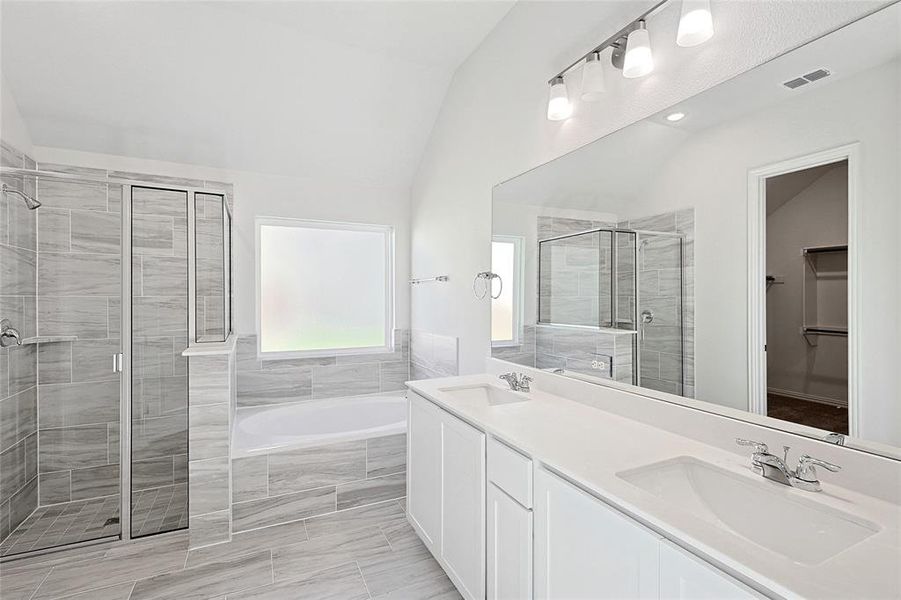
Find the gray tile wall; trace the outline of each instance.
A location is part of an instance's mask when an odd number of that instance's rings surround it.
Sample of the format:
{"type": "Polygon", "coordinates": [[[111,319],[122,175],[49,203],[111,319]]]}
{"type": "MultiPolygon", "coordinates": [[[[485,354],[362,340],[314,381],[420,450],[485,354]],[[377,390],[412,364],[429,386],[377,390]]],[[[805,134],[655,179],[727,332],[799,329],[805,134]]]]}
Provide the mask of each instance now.
{"type": "Polygon", "coordinates": [[[271,452],[253,456],[232,459],[232,511],[234,532],[244,531],[404,497],[406,493],[406,433],[312,447],[271,452]]]}
{"type": "Polygon", "coordinates": [[[44,179],[38,183],[39,200],[44,204],[37,212],[38,254],[37,284],[40,291],[38,302],[38,330],[41,336],[76,336],[76,341],[42,343],[38,349],[39,504],[45,505],[119,494],[119,458],[118,439],[120,395],[119,376],[111,368],[113,354],[120,352],[119,314],[121,270],[121,185],[44,179]]]}
{"type": "Polygon", "coordinates": [[[451,336],[442,335],[420,330],[412,330],[411,335],[410,368],[412,380],[455,376],[459,374],[458,338],[451,336]]]}
{"type": "Polygon", "coordinates": [[[196,339],[200,341],[224,341],[226,334],[226,283],[223,268],[225,263],[222,196],[198,193],[195,198],[196,272],[195,307],[196,339]]]}
{"type": "MultiPolygon", "coordinates": [[[[37,400],[38,345],[24,345],[0,349],[0,541],[6,539],[12,531],[34,511],[38,504],[37,400]]],[[[37,333],[37,212],[28,210],[19,198],[1,194],[0,199],[0,317],[7,318],[23,337],[34,337],[37,333]]],[[[34,160],[0,140],[0,164],[10,167],[35,168],[34,160]]],[[[37,195],[33,178],[3,175],[2,182],[33,197],[37,195]]]]}
{"type": "Polygon", "coordinates": [[[189,539],[191,549],[231,540],[232,503],[232,480],[230,455],[232,414],[231,405],[231,387],[236,366],[235,351],[224,354],[193,356],[189,357],[190,377],[190,409],[189,432],[190,443],[189,468],[189,539]]]}
{"type": "Polygon", "coordinates": [[[257,339],[255,335],[241,335],[237,341],[237,406],[242,407],[266,405],[406,390],[404,384],[410,377],[410,338],[408,330],[395,330],[395,351],[388,353],[376,354],[331,355],[311,358],[277,359],[260,359],[257,355],[257,339]]]}

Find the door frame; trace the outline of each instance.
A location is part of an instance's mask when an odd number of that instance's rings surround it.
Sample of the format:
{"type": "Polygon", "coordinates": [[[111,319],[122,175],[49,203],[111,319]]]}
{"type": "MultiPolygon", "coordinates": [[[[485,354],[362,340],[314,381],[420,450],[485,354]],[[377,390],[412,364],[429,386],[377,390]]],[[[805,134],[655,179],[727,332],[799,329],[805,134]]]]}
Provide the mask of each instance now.
{"type": "Polygon", "coordinates": [[[860,157],[860,142],[855,142],[818,152],[781,161],[750,170],[748,174],[748,356],[749,412],[767,416],[766,305],[766,179],[805,169],[846,160],[848,164],[848,399],[849,434],[856,437],[858,433],[859,377],[859,261],[858,241],[860,237],[859,203],[860,189],[859,167],[860,157]]]}

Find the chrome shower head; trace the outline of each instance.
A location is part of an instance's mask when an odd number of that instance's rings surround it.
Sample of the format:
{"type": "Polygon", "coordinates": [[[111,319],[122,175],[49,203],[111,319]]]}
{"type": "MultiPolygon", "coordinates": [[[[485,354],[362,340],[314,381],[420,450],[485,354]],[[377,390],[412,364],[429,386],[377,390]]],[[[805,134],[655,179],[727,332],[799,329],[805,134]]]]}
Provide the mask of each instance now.
{"type": "Polygon", "coordinates": [[[2,186],[2,192],[5,194],[13,194],[18,196],[22,198],[26,204],[27,208],[30,210],[34,210],[40,207],[41,203],[35,199],[18,190],[11,188],[5,183],[2,186]]]}

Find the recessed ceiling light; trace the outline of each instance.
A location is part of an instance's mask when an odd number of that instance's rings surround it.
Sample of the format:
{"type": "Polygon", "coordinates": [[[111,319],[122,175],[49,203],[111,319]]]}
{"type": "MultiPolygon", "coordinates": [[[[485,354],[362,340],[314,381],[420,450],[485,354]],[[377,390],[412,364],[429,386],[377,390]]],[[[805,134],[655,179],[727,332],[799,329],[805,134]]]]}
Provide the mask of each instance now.
{"type": "Polygon", "coordinates": [[[685,116],[685,114],[681,112],[675,112],[666,116],[666,120],[672,122],[676,122],[682,120],[685,116]]]}

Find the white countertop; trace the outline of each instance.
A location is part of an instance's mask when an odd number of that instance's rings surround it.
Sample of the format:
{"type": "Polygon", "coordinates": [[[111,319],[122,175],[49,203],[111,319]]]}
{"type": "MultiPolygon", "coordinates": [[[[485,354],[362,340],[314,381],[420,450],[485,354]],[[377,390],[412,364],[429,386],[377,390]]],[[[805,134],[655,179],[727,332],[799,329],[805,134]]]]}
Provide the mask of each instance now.
{"type": "Polygon", "coordinates": [[[450,397],[441,388],[483,384],[499,385],[494,375],[478,375],[408,382],[409,387],[470,424],[497,437],[682,546],[703,557],[771,596],[821,598],[901,598],[901,506],[836,486],[823,477],[823,491],[815,494],[765,480],[750,470],[750,451],[747,460],[733,453],[596,408],[544,392],[534,384],[529,401],[496,406],[450,397]],[[616,476],[620,472],[680,456],[691,456],[758,480],[760,485],[774,486],[783,494],[815,501],[880,525],[881,531],[816,565],[799,564],[664,501],[616,476]]]}

